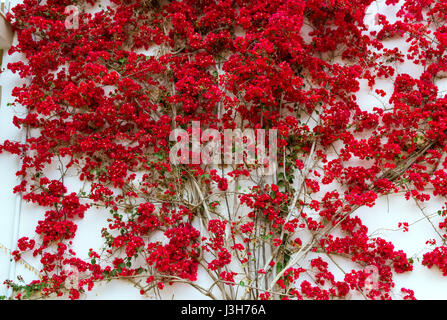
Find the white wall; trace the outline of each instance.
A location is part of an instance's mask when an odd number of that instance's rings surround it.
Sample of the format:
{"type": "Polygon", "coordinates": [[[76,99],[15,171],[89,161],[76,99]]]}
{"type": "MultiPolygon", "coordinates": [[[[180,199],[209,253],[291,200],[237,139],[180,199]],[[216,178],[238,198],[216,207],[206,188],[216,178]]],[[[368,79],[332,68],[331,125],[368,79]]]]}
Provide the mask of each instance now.
{"type": "MultiPolygon", "coordinates": [[[[379,200],[374,208],[361,208],[356,212],[370,229],[371,233],[377,231],[380,236],[393,242],[398,249],[403,249],[409,256],[421,257],[429,249],[425,244],[425,240],[436,237],[430,224],[422,215],[420,211],[412,201],[407,201],[401,196],[391,196],[379,200]],[[392,231],[397,228],[398,222],[411,222],[420,221],[410,227],[410,232],[392,231]]],[[[18,183],[15,174],[19,167],[19,163],[17,159],[6,154],[0,154],[0,201],[1,207],[0,216],[0,282],[8,278],[10,264],[8,255],[2,248],[7,247],[11,248],[11,243],[16,196],[12,192],[12,188],[18,183]]],[[[396,298],[398,298],[400,287],[415,289],[417,299],[447,299],[447,277],[443,277],[437,269],[430,270],[422,266],[416,260],[414,272],[396,276],[396,298]]],[[[2,99],[0,109],[0,140],[8,139],[17,141],[21,140],[21,133],[12,124],[12,116],[21,112],[6,105],[12,101],[11,92],[14,87],[22,84],[23,80],[9,71],[5,71],[0,76],[0,84],[2,88],[2,99]]],[[[79,223],[79,228],[74,242],[75,250],[82,257],[86,256],[89,248],[97,249],[101,246],[102,242],[99,232],[100,225],[104,224],[108,214],[95,209],[90,209],[84,220],[79,223]]],[[[127,282],[119,281],[97,285],[87,296],[88,299],[139,299],[148,297],[141,297],[137,289],[127,282]]],[[[37,221],[43,216],[43,210],[24,203],[21,214],[20,237],[32,235],[37,221]]],[[[193,289],[181,285],[171,288],[167,286],[163,293],[163,299],[197,299],[204,298],[193,289]]],[[[372,108],[380,103],[371,95],[365,82],[359,95],[359,104],[368,108],[372,108]]],[[[28,270],[22,265],[18,263],[17,274],[23,276],[28,281],[36,277],[34,273],[28,270]]],[[[430,214],[440,209],[442,202],[430,201],[427,205],[426,213],[430,214]]],[[[415,75],[421,71],[411,65],[404,65],[398,71],[415,75]]],[[[9,57],[6,53],[3,58],[3,69],[11,61],[21,60],[21,56],[17,54],[9,57]]],[[[368,20],[372,27],[377,6],[373,3],[368,20]]],[[[391,83],[382,82],[380,87],[390,93],[392,89],[391,83]]],[[[25,255],[24,258],[37,269],[39,269],[38,261],[31,259],[25,255]]],[[[447,89],[447,81],[441,81],[438,85],[442,91],[447,89]]],[[[390,16],[394,13],[391,8],[381,12],[390,16]]],[[[199,281],[208,282],[206,276],[200,274],[199,281]]],[[[338,261],[349,271],[349,265],[344,261],[338,261]]],[[[0,295],[5,295],[5,287],[0,286],[0,295]]],[[[400,40],[399,47],[406,47],[405,43],[400,40]]],[[[397,43],[390,42],[389,46],[393,46],[397,43]]],[[[13,5],[18,1],[12,1],[13,5]]],[[[388,97],[381,100],[386,101],[388,97]]]]}

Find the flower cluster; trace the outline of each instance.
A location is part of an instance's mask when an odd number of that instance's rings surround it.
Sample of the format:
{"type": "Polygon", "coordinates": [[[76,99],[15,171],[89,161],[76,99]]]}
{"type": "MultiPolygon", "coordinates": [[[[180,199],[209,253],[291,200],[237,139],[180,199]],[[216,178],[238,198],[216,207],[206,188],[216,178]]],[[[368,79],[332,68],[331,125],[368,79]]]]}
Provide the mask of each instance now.
{"type": "MultiPolygon", "coordinates": [[[[395,273],[412,272],[414,261],[387,240],[369,235],[367,226],[354,213],[360,206],[374,207],[380,197],[396,193],[419,203],[447,195],[447,163],[443,154],[447,149],[447,100],[436,83],[447,71],[446,1],[404,0],[392,24],[386,15],[378,14],[374,32],[364,22],[372,0],[171,0],[112,0],[107,8],[99,6],[100,0],[78,0],[79,27],[65,29],[65,7],[74,3],[67,0],[25,0],[8,14],[19,41],[8,53],[20,53],[26,60],[10,63],[9,69],[30,81],[13,89],[14,105],[23,105],[28,113],[13,118],[14,125],[29,132],[25,143],[3,141],[0,151],[22,158],[22,166],[17,174],[23,181],[13,189],[26,201],[45,209],[44,218],[36,223],[35,234],[21,238],[13,255],[17,261],[28,251],[41,263],[41,279],[23,285],[8,281],[20,298],[68,294],[75,300],[100,281],[127,279],[143,293],[159,292],[167,285],[186,283],[211,298],[243,299],[344,299],[355,293],[371,299],[392,299],[395,273]],[[175,165],[170,162],[171,130],[181,128],[194,135],[192,122],[200,122],[202,129],[277,129],[277,170],[269,177],[259,176],[259,163],[211,166],[201,163],[175,165]],[[108,213],[106,225],[97,228],[105,246],[89,250],[87,259],[80,259],[74,249],[78,225],[93,207],[108,213]],[[357,94],[364,83],[380,99],[389,99],[380,106],[368,108],[358,103],[357,94]],[[407,63],[423,69],[420,75],[401,73],[395,65],[407,63]],[[343,259],[349,266],[341,279],[333,273],[336,259],[343,259]],[[407,41],[408,52],[386,45],[389,38],[407,41]],[[378,270],[374,289],[369,289],[367,266],[378,270]],[[199,278],[201,269],[215,282],[210,288],[203,287],[199,278]],[[68,173],[78,181],[79,190],[69,191],[68,173]],[[60,179],[48,171],[59,163],[60,179]],[[390,93],[379,85],[385,80],[393,85],[390,93]],[[79,283],[73,284],[73,273],[66,270],[74,270],[79,283]]],[[[441,246],[423,256],[423,265],[437,267],[446,275],[445,246],[441,246]]],[[[445,221],[435,231],[445,243],[445,221]]],[[[405,299],[415,299],[412,289],[401,288],[405,299]]],[[[396,6],[398,1],[386,0],[386,6],[396,6]]],[[[398,225],[409,232],[407,221],[398,225]]]]}

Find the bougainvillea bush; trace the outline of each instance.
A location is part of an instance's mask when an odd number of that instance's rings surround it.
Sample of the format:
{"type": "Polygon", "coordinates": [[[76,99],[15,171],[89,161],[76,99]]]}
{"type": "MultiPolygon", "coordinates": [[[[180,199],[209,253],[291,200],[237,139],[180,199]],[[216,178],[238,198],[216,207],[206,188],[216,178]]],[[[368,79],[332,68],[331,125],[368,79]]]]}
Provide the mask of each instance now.
{"type": "MultiPolygon", "coordinates": [[[[120,279],[129,281],[144,295],[183,283],[212,299],[348,299],[356,296],[369,299],[416,298],[412,288],[395,287],[395,274],[411,273],[415,263],[447,276],[447,213],[443,205],[447,190],[447,162],[444,156],[447,146],[447,100],[437,84],[447,75],[447,2],[440,0],[387,0],[383,5],[397,10],[392,20],[379,12],[373,18],[374,29],[364,23],[373,0],[194,0],[172,1],[142,0],[79,1],[53,0],[25,0],[8,14],[19,39],[8,54],[21,53],[26,59],[8,64],[8,68],[28,81],[13,91],[14,105],[26,107],[27,114],[14,117],[14,125],[27,132],[27,142],[3,141],[1,151],[20,158],[23,164],[17,174],[23,181],[12,190],[23,195],[23,200],[45,209],[45,216],[35,225],[35,232],[19,239],[13,258],[18,261],[27,253],[41,268],[38,280],[28,283],[10,279],[5,280],[17,299],[67,296],[77,300],[99,283],[120,279]],[[193,122],[200,122],[200,130],[253,129],[277,130],[277,166],[271,175],[258,174],[261,162],[213,165],[199,163],[173,164],[169,155],[174,142],[169,135],[178,127],[191,134],[193,122]],[[431,247],[417,262],[388,240],[373,235],[355,212],[361,207],[374,207],[380,198],[394,194],[421,206],[435,198],[441,201],[436,214],[424,216],[432,224],[431,247]],[[78,226],[95,207],[107,217],[107,225],[92,226],[103,239],[103,247],[76,253],[74,249],[78,226]],[[358,93],[363,82],[367,86],[376,107],[359,104],[358,93]],[[79,187],[76,191],[66,183],[67,172],[74,172],[79,187]],[[398,70],[404,63],[422,71],[408,74],[398,70]],[[397,38],[408,45],[403,49],[388,45],[397,38]],[[348,269],[336,263],[341,259],[350,265],[348,269]],[[391,85],[391,91],[381,86],[387,80],[391,85]],[[49,170],[58,166],[58,177],[49,170]],[[72,5],[79,12],[67,10],[72,5]]],[[[398,229],[411,232],[408,222],[401,222],[398,229]]]]}

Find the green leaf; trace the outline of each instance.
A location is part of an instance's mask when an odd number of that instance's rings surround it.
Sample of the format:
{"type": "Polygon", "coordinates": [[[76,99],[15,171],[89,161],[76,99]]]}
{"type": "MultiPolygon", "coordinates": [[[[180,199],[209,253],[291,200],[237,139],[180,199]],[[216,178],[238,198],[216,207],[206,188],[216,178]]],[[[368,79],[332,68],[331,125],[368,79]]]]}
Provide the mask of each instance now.
{"type": "Polygon", "coordinates": [[[155,153],[154,156],[158,158],[160,160],[164,159],[164,155],[160,153],[155,153]]]}
{"type": "Polygon", "coordinates": [[[264,237],[266,241],[267,240],[273,238],[273,235],[267,234],[269,235],[265,235],[264,237]]]}
{"type": "Polygon", "coordinates": [[[280,262],[279,261],[276,265],[276,269],[277,273],[280,273],[284,267],[284,265],[280,262]]]}
{"type": "Polygon", "coordinates": [[[289,254],[285,254],[284,258],[284,262],[286,266],[290,260],[290,255],[289,254]]]}

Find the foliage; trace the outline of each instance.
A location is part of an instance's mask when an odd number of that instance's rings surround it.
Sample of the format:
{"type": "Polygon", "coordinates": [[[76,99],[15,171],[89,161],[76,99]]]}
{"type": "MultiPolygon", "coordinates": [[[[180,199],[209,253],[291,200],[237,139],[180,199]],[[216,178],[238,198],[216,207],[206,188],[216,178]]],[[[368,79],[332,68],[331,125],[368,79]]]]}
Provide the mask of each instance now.
{"type": "MultiPolygon", "coordinates": [[[[26,116],[13,118],[15,125],[28,131],[26,144],[5,140],[0,150],[22,157],[23,165],[17,175],[24,179],[13,191],[23,193],[24,200],[46,208],[44,219],[38,222],[34,235],[19,239],[16,259],[29,250],[42,263],[41,279],[25,286],[12,283],[18,298],[69,294],[73,300],[102,280],[128,279],[145,295],[182,281],[214,299],[342,299],[356,293],[372,299],[391,299],[395,273],[412,272],[414,261],[390,242],[372,235],[354,212],[362,206],[373,207],[379,197],[399,192],[419,203],[447,195],[447,163],[443,155],[446,148],[446,99],[435,85],[447,70],[447,5],[445,1],[425,0],[403,1],[395,22],[389,22],[384,15],[376,15],[378,30],[372,32],[364,23],[366,11],[373,0],[191,0],[173,1],[141,0],[111,0],[110,6],[100,6],[98,1],[27,0],[14,8],[11,18],[19,41],[8,53],[22,53],[27,60],[9,64],[9,68],[30,82],[14,89],[15,104],[27,108],[26,116]],[[191,131],[193,121],[200,121],[202,129],[278,129],[278,168],[272,178],[258,175],[258,165],[211,166],[202,164],[173,165],[169,160],[171,130],[178,127],[191,131]],[[72,249],[79,224],[94,207],[106,208],[108,225],[98,231],[104,239],[104,248],[88,252],[89,259],[80,259],[72,249]],[[367,83],[371,91],[389,102],[369,110],[356,101],[362,83],[367,83]],[[79,9],[79,28],[66,29],[66,6],[75,4],[79,9]],[[424,69],[420,76],[399,73],[396,66],[406,62],[424,69]],[[369,276],[366,267],[375,267],[379,275],[377,288],[370,290],[365,283],[369,276]],[[353,262],[353,270],[344,270],[342,278],[335,274],[336,258],[353,262]],[[384,45],[392,38],[404,38],[408,44],[407,52],[384,45]],[[69,265],[79,270],[79,283],[74,287],[67,284],[69,265]],[[83,186],[80,190],[69,190],[67,173],[72,171],[83,186]],[[199,270],[204,270],[214,285],[205,288],[199,280],[199,270]],[[384,78],[394,84],[389,96],[379,85],[384,78]],[[61,176],[55,179],[47,172],[57,164],[61,176]]],[[[436,258],[446,250],[444,224],[435,228],[438,248],[424,257],[424,264],[447,270],[446,259],[436,258]]],[[[413,290],[401,288],[406,299],[414,298],[413,290]]],[[[387,6],[395,6],[398,1],[386,0],[387,6]]]]}

